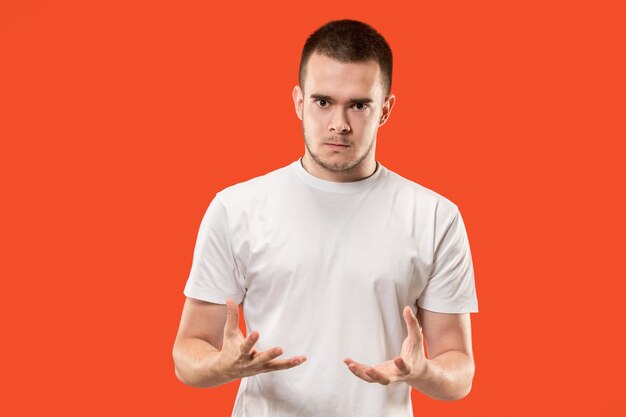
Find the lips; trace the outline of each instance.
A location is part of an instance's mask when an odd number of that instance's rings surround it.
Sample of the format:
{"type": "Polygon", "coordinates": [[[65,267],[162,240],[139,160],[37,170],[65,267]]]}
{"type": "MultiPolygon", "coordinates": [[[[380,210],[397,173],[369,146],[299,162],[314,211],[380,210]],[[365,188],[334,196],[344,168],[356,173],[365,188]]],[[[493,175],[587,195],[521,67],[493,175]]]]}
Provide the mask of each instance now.
{"type": "Polygon", "coordinates": [[[334,147],[348,147],[349,145],[338,144],[332,143],[324,143],[327,145],[334,147]]]}

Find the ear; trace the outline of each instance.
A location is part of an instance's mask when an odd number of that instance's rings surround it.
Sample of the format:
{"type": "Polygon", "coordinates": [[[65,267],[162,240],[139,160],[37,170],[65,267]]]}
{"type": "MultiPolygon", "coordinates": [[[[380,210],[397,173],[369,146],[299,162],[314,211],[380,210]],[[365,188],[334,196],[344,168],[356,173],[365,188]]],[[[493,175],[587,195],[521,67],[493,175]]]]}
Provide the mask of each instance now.
{"type": "Polygon", "coordinates": [[[303,103],[304,99],[304,95],[299,85],[296,85],[293,90],[292,95],[296,112],[299,119],[302,120],[303,103]]]}
{"type": "Polygon", "coordinates": [[[393,107],[396,99],[394,94],[390,94],[390,95],[386,97],[384,105],[383,105],[381,117],[380,119],[379,126],[381,126],[386,123],[386,122],[390,116],[393,107]]]}

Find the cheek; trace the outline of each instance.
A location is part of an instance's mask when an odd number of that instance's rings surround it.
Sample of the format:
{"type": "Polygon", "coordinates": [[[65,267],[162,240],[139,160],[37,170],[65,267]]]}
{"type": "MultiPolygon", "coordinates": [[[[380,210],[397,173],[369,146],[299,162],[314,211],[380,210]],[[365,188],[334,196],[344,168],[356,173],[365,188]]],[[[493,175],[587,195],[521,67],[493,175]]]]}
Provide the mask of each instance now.
{"type": "Polygon", "coordinates": [[[355,134],[359,136],[367,136],[375,131],[376,125],[376,121],[372,117],[356,116],[351,120],[351,126],[355,134]]]}
{"type": "Polygon", "coordinates": [[[371,115],[363,124],[363,131],[368,133],[371,134],[376,132],[378,128],[379,124],[379,120],[380,116],[378,115],[371,115]]]}
{"type": "Polygon", "coordinates": [[[324,119],[324,115],[320,115],[319,112],[312,110],[304,111],[303,118],[303,122],[306,127],[313,130],[318,130],[323,127],[325,122],[324,119]]]}

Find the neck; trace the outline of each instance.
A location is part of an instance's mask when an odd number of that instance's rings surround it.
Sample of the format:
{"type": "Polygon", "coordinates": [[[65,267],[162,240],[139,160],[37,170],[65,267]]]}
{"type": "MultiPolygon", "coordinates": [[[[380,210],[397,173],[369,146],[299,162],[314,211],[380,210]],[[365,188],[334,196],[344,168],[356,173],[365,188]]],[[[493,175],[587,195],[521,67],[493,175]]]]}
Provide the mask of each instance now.
{"type": "Polygon", "coordinates": [[[341,171],[335,171],[324,167],[316,161],[307,153],[301,158],[301,163],[303,167],[307,172],[316,177],[324,180],[336,182],[350,182],[363,180],[373,175],[376,171],[378,167],[378,164],[374,158],[366,158],[356,166],[349,170],[341,171]]]}

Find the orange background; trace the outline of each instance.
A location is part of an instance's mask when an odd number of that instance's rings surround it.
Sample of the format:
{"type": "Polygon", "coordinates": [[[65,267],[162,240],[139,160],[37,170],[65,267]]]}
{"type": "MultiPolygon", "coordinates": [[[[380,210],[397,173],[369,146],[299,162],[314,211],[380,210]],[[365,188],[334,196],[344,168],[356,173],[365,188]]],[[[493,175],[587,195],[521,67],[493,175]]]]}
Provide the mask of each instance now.
{"type": "Polygon", "coordinates": [[[393,91],[398,98],[390,120],[378,133],[377,159],[389,168],[451,199],[461,208],[472,248],[480,312],[472,316],[476,369],[473,391],[465,400],[450,403],[435,401],[413,391],[415,414],[433,416],[626,415],[624,403],[624,284],[626,92],[626,2],[606,1],[293,2],[217,3],[206,1],[15,1],[0,4],[0,50],[1,312],[1,415],[117,416],[230,415],[238,383],[211,389],[189,388],[175,378],[171,350],[184,300],[182,292],[189,270],[200,220],[214,194],[222,188],[289,164],[303,153],[301,126],[290,98],[305,37],[329,19],[354,18],[370,23],[385,36],[394,51],[393,91]]]}

